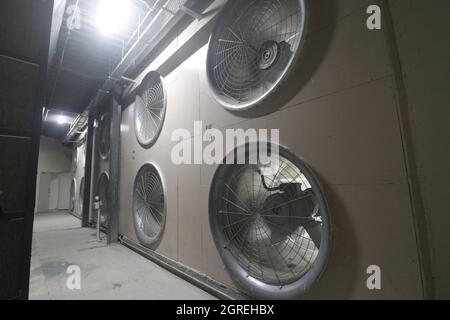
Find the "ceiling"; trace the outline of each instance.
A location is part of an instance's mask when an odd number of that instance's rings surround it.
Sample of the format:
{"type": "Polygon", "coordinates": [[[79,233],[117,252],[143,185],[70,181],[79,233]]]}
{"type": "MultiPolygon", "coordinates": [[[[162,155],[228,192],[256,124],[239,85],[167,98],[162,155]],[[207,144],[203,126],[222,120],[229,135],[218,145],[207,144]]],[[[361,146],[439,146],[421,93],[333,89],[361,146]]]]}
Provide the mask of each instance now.
{"type": "MultiPolygon", "coordinates": [[[[128,18],[125,23],[119,21],[116,23],[123,25],[120,31],[111,36],[104,36],[97,27],[97,22],[102,0],[63,0],[64,10],[59,13],[63,17],[54,17],[54,21],[59,21],[59,32],[56,43],[53,58],[50,60],[46,100],[48,109],[58,112],[68,112],[78,114],[84,111],[110,73],[111,69],[119,62],[126,47],[147,11],[156,0],[128,0],[130,7],[128,18]],[[71,21],[76,21],[73,28],[69,28],[71,21]],[[79,11],[79,15],[75,14],[79,19],[73,20],[74,14],[79,11]]],[[[69,124],[62,125],[46,120],[43,125],[43,135],[48,136],[62,140],[69,129],[69,124]]]]}

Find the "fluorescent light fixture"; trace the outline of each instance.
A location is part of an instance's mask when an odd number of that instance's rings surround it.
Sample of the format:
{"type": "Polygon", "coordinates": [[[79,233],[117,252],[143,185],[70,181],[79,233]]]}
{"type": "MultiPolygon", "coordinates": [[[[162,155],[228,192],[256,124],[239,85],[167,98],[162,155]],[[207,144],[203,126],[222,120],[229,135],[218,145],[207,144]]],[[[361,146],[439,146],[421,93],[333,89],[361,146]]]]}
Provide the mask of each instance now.
{"type": "Polygon", "coordinates": [[[121,27],[125,25],[128,19],[130,7],[129,0],[101,0],[99,8],[97,22],[97,26],[101,33],[106,36],[110,36],[120,31],[121,27]]]}

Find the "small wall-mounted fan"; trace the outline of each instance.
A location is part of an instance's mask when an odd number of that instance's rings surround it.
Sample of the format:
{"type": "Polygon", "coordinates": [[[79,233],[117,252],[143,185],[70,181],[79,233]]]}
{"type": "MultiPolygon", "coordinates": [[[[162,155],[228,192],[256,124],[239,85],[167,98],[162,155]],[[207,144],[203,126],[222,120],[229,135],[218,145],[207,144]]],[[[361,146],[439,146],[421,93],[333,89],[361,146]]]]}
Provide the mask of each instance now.
{"type": "Polygon", "coordinates": [[[70,188],[70,207],[69,209],[71,213],[75,213],[75,200],[76,202],[75,195],[75,187],[76,183],[75,180],[72,180],[70,188]]]}
{"type": "Polygon", "coordinates": [[[157,139],[162,129],[165,117],[166,109],[166,93],[162,78],[159,73],[152,71],[144,79],[139,89],[137,97],[136,95],[134,116],[135,132],[137,138],[140,144],[145,147],[151,146],[157,139]]]}
{"type": "Polygon", "coordinates": [[[82,167],[85,168],[86,162],[86,143],[84,143],[82,147],[82,167]]]}
{"type": "Polygon", "coordinates": [[[133,207],[132,207],[135,230],[138,238],[141,243],[146,246],[152,246],[158,241],[164,228],[166,217],[166,206],[164,186],[160,175],[156,167],[151,164],[145,164],[139,171],[135,179],[133,193],[133,207]]]}
{"type": "Polygon", "coordinates": [[[100,120],[99,127],[99,131],[98,142],[99,148],[98,148],[100,156],[105,160],[109,157],[110,152],[111,134],[111,121],[109,113],[105,113],[101,118],[100,120]]]}
{"type": "Polygon", "coordinates": [[[107,174],[108,173],[102,173],[98,181],[97,192],[100,202],[100,226],[105,227],[109,226],[108,225],[108,219],[110,211],[110,203],[109,182],[109,178],[107,174]]]}
{"type": "Polygon", "coordinates": [[[72,172],[75,173],[77,169],[78,165],[78,149],[76,145],[74,146],[72,153],[72,172]]]}
{"type": "MultiPolygon", "coordinates": [[[[215,175],[210,192],[209,213],[212,233],[218,249],[225,264],[240,287],[249,294],[258,298],[277,299],[293,299],[312,287],[324,269],[330,246],[330,222],[324,196],[318,183],[311,170],[301,161],[286,149],[279,147],[277,152],[271,152],[269,164],[221,165],[215,175]]],[[[247,164],[251,154],[256,154],[258,146],[248,145],[236,149],[236,157],[245,157],[247,164]]]]}
{"type": "Polygon", "coordinates": [[[80,216],[84,215],[83,214],[84,204],[85,186],[85,179],[83,176],[80,183],[79,198],[79,202],[78,207],[80,216]]]}
{"type": "Polygon", "coordinates": [[[266,98],[275,94],[282,81],[287,80],[289,74],[297,63],[304,44],[307,26],[307,5],[305,0],[239,0],[228,2],[219,19],[210,40],[207,59],[207,74],[210,86],[217,101],[226,108],[235,111],[248,109],[260,103],[266,98]]]}

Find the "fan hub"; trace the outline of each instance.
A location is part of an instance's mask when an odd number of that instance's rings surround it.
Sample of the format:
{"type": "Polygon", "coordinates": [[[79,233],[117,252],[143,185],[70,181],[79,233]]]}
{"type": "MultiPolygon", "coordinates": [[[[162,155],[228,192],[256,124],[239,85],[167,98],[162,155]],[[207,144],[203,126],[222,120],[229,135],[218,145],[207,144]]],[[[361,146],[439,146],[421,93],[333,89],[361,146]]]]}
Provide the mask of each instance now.
{"type": "Polygon", "coordinates": [[[258,66],[260,70],[267,70],[271,68],[276,62],[277,61],[279,56],[280,50],[279,44],[275,41],[271,40],[264,42],[259,51],[259,57],[258,66]]]}
{"type": "Polygon", "coordinates": [[[292,217],[294,211],[293,206],[289,203],[289,199],[287,199],[281,194],[275,194],[270,196],[265,200],[263,208],[263,212],[262,216],[271,223],[277,225],[286,221],[284,218],[292,217]]]}

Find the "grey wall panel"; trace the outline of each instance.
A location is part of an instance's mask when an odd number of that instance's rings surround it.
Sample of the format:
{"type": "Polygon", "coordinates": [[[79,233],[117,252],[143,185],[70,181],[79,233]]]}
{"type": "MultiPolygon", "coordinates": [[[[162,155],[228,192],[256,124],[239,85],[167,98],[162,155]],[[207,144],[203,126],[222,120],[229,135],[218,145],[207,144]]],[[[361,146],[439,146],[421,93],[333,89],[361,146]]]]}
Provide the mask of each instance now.
{"type": "Polygon", "coordinates": [[[24,200],[27,189],[27,179],[28,173],[26,169],[28,164],[29,159],[28,156],[31,144],[31,140],[0,137],[0,150],[8,153],[8,158],[4,156],[0,156],[0,190],[3,190],[5,193],[3,197],[3,210],[6,212],[24,212],[26,204],[24,200]],[[14,158],[14,162],[10,160],[14,158]]]}
{"type": "MultiPolygon", "coordinates": [[[[386,44],[384,32],[368,30],[366,26],[366,21],[368,17],[366,13],[367,5],[358,8],[347,16],[336,21],[322,29],[315,30],[310,34],[311,41],[305,53],[305,59],[310,62],[303,69],[299,71],[298,84],[301,89],[295,97],[284,105],[287,107],[326,95],[332,94],[347,89],[393,74],[386,44]]],[[[369,4],[377,4],[381,1],[373,1],[369,4]]]]}
{"type": "Polygon", "coordinates": [[[313,298],[366,299],[419,299],[422,295],[422,290],[419,271],[412,223],[408,189],[406,185],[368,185],[364,186],[352,185],[326,185],[325,190],[333,220],[334,243],[327,269],[319,283],[307,297],[313,298]],[[372,264],[380,265],[382,272],[382,290],[369,291],[366,286],[367,276],[366,272],[367,267],[372,264]]]}
{"type": "Polygon", "coordinates": [[[132,140],[134,132],[132,130],[132,113],[135,109],[131,106],[123,110],[122,114],[121,137],[121,168],[120,189],[120,195],[119,202],[120,208],[119,215],[119,234],[126,235],[135,241],[137,240],[134,230],[132,218],[132,209],[131,205],[133,189],[133,174],[137,173],[136,168],[133,167],[134,162],[136,145],[132,145],[132,140]]]}
{"type": "Polygon", "coordinates": [[[8,12],[1,17],[0,21],[0,43],[2,43],[2,49],[6,51],[31,60],[37,61],[42,54],[46,52],[47,48],[42,47],[41,43],[45,42],[47,36],[40,29],[36,27],[36,21],[44,21],[48,20],[48,14],[40,1],[18,0],[3,0],[0,7],[2,12],[8,12]]]}
{"type": "Polygon", "coordinates": [[[0,59],[0,73],[2,76],[0,79],[0,128],[21,131],[29,133],[32,129],[32,122],[34,102],[33,98],[35,95],[39,69],[31,65],[25,64],[21,64],[12,60],[0,59]]]}
{"type": "Polygon", "coordinates": [[[271,116],[269,121],[273,127],[280,128],[281,142],[304,158],[307,163],[311,163],[323,175],[324,183],[331,184],[392,184],[407,183],[399,125],[396,114],[396,105],[394,99],[393,79],[387,78],[344,91],[296,106],[292,108],[285,109],[271,116]]]}
{"type": "MultiPolygon", "coordinates": [[[[131,213],[132,185],[137,171],[144,162],[154,162],[160,169],[167,187],[168,217],[166,229],[160,244],[155,250],[231,286],[232,282],[219,256],[211,235],[208,216],[209,188],[217,166],[199,165],[176,166],[171,162],[170,153],[174,143],[169,140],[174,129],[184,128],[192,132],[194,120],[202,120],[204,126],[209,125],[222,130],[229,128],[257,128],[280,129],[281,143],[312,167],[324,185],[333,221],[334,245],[329,265],[321,281],[305,298],[421,298],[420,265],[417,253],[401,136],[396,108],[396,93],[393,83],[393,74],[383,31],[368,31],[365,25],[367,1],[343,0],[330,2],[316,1],[309,53],[304,56],[305,72],[298,75],[298,83],[290,85],[282,108],[266,116],[245,117],[225,111],[212,97],[205,77],[205,66],[207,47],[204,43],[194,43],[196,50],[165,76],[168,98],[166,120],[159,139],[151,149],[142,149],[134,136],[133,105],[124,109],[122,123],[122,160],[120,233],[136,241],[131,213]],[[383,290],[376,292],[366,289],[367,267],[375,263],[383,269],[383,290]]],[[[162,65],[167,56],[163,54],[154,65],[162,65]]],[[[177,49],[176,41],[169,51],[174,53],[177,49]]],[[[179,38],[189,38],[184,32],[179,38]]]]}
{"type": "Polygon", "coordinates": [[[399,103],[404,111],[411,140],[407,148],[414,162],[409,169],[417,172],[417,184],[418,192],[415,201],[423,202],[424,214],[417,212],[422,217],[418,224],[418,229],[427,228],[429,244],[425,243],[424,251],[429,251],[431,255],[432,275],[435,297],[441,299],[450,299],[450,242],[449,195],[450,169],[449,163],[450,155],[450,124],[450,93],[448,86],[450,79],[450,44],[448,40],[448,30],[450,30],[450,2],[443,0],[428,2],[418,0],[410,1],[389,1],[393,19],[405,96],[399,103]]]}

